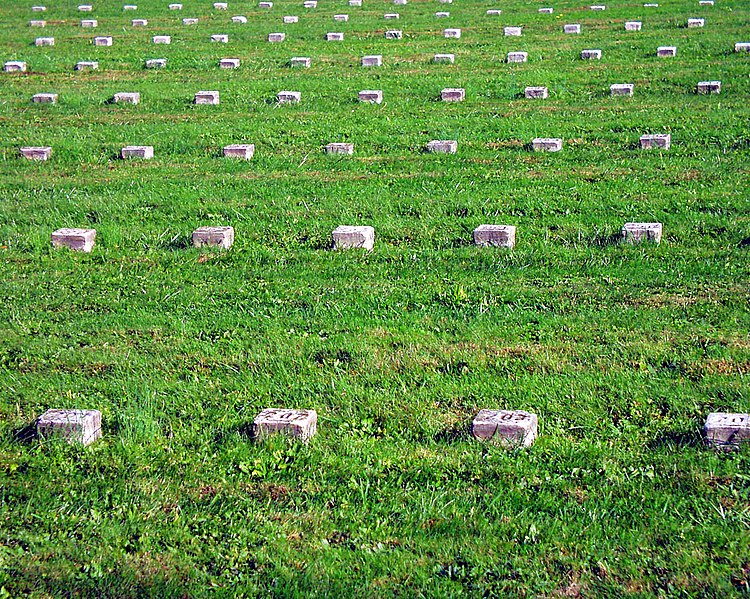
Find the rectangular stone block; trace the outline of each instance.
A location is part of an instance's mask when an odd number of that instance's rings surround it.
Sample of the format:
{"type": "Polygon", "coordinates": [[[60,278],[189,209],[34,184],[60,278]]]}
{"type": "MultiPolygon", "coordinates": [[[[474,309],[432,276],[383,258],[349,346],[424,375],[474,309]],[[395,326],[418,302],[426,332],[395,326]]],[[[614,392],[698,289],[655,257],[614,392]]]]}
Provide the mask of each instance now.
{"type": "Polygon", "coordinates": [[[634,88],[634,84],[614,84],[610,86],[610,92],[611,96],[633,96],[634,88]]]}
{"type": "Polygon", "coordinates": [[[195,230],[192,234],[192,242],[194,247],[199,248],[206,246],[218,247],[224,249],[230,249],[234,241],[234,229],[230,226],[203,226],[195,230]]]}
{"type": "Polygon", "coordinates": [[[216,10],[227,10],[228,8],[228,3],[222,2],[215,2],[212,7],[216,10]]]}
{"type": "Polygon", "coordinates": [[[194,103],[197,105],[217,105],[220,103],[219,92],[217,91],[200,91],[195,94],[194,99],[194,103]]]}
{"type": "Polygon", "coordinates": [[[80,26],[83,28],[94,28],[98,27],[98,21],[95,19],[85,19],[80,21],[80,26]]]}
{"type": "Polygon", "coordinates": [[[538,13],[545,14],[553,14],[555,10],[551,7],[543,7],[538,9],[538,13]]]}
{"type": "Polygon", "coordinates": [[[325,37],[326,41],[343,41],[344,39],[344,33],[342,32],[328,32],[325,37]]]}
{"type": "Polygon", "coordinates": [[[317,414],[315,410],[300,410],[269,408],[264,410],[253,420],[252,437],[257,442],[262,441],[275,434],[281,434],[293,437],[305,442],[309,441],[317,433],[317,414]]]}
{"type": "Polygon", "coordinates": [[[400,30],[386,30],[384,36],[385,34],[385,39],[393,40],[398,39],[402,39],[404,33],[400,30]]]}
{"type": "Polygon", "coordinates": [[[223,147],[223,153],[225,157],[249,160],[253,157],[255,148],[254,144],[233,144],[223,147]]]}
{"type": "Polygon", "coordinates": [[[308,57],[292,57],[290,60],[290,66],[294,68],[310,68],[311,64],[311,59],[308,57]]]}
{"type": "Polygon", "coordinates": [[[566,34],[580,34],[581,32],[581,25],[579,24],[565,24],[563,28],[563,32],[566,34]]]}
{"type": "Polygon", "coordinates": [[[510,26],[512,27],[504,27],[504,36],[521,36],[522,34],[522,27],[510,26]]]}
{"type": "Polygon", "coordinates": [[[301,92],[297,91],[281,91],[277,93],[277,101],[279,104],[296,103],[300,102],[301,98],[301,92]]]}
{"type": "Polygon", "coordinates": [[[21,155],[26,158],[32,160],[46,161],[50,158],[52,151],[52,147],[21,147],[20,150],[21,155]]]}
{"type": "Polygon", "coordinates": [[[705,81],[697,83],[696,92],[699,94],[720,94],[721,90],[721,81],[705,81]]]}
{"type": "Polygon", "coordinates": [[[385,14],[384,15],[384,19],[387,20],[397,20],[401,17],[399,13],[387,13],[385,14]]]}
{"type": "Polygon", "coordinates": [[[39,47],[44,46],[54,46],[55,42],[55,37],[40,37],[35,39],[35,46],[39,47]]]}
{"type": "Polygon", "coordinates": [[[75,70],[78,71],[94,70],[98,70],[99,66],[98,61],[80,61],[75,66],[75,70]]]}
{"type": "Polygon", "coordinates": [[[671,134],[645,134],[640,137],[640,145],[642,149],[652,149],[650,148],[669,149],[671,146],[671,134]]]}
{"type": "Polygon", "coordinates": [[[455,154],[457,151],[457,140],[433,140],[427,143],[427,151],[431,153],[442,153],[455,154]]]}
{"type": "Polygon", "coordinates": [[[80,444],[87,446],[101,437],[101,412],[97,410],[74,410],[48,409],[38,420],[36,426],[37,435],[41,438],[59,437],[72,444],[80,444]]]}
{"type": "Polygon", "coordinates": [[[104,47],[111,47],[113,44],[113,38],[106,36],[94,37],[93,42],[95,46],[104,47]]]}
{"type": "Polygon", "coordinates": [[[528,58],[528,52],[509,52],[507,55],[507,63],[523,63],[527,62],[528,58]]]}
{"type": "Polygon", "coordinates": [[[595,11],[602,11],[606,10],[606,6],[602,5],[592,5],[591,7],[590,5],[590,10],[595,11]]]}
{"type": "Polygon", "coordinates": [[[632,222],[623,224],[622,232],[624,241],[630,243],[639,243],[645,241],[652,241],[656,243],[660,242],[662,235],[662,223],[639,223],[632,222]]]}
{"type": "Polygon", "coordinates": [[[382,66],[382,55],[369,55],[363,57],[361,63],[363,67],[382,66]]]}
{"type": "Polygon", "coordinates": [[[267,41],[272,43],[276,43],[283,42],[285,39],[285,33],[281,32],[276,32],[272,33],[269,33],[267,37],[267,41]]]}
{"type": "Polygon", "coordinates": [[[439,3],[444,4],[452,4],[453,0],[438,0],[439,3]]]}
{"type": "Polygon", "coordinates": [[[296,16],[289,15],[283,17],[283,22],[286,24],[297,23],[300,17],[296,16]]]}
{"type": "Polygon", "coordinates": [[[132,20],[131,21],[131,26],[134,27],[145,27],[149,24],[147,19],[134,19],[132,20]]]}
{"type": "Polygon", "coordinates": [[[114,94],[113,99],[114,103],[127,103],[131,104],[136,105],[140,103],[140,93],[136,92],[119,92],[114,94]]]}
{"type": "Polygon", "coordinates": [[[145,67],[150,69],[154,69],[165,68],[167,64],[167,59],[159,58],[161,59],[149,59],[145,61],[145,67]]]}
{"type": "Polygon", "coordinates": [[[46,25],[46,21],[42,20],[30,20],[29,22],[29,26],[32,27],[44,28],[46,25]]]}
{"type": "Polygon", "coordinates": [[[247,17],[240,15],[236,15],[231,18],[232,23],[237,24],[247,24],[248,20],[247,17]]]}
{"type": "Polygon", "coordinates": [[[435,54],[432,62],[439,63],[447,63],[454,64],[455,60],[455,54],[435,54]]]}
{"type": "Polygon", "coordinates": [[[153,44],[167,44],[165,45],[171,44],[171,36],[163,35],[159,35],[157,36],[153,36],[152,40],[153,44]]]}
{"type": "Polygon", "coordinates": [[[643,6],[646,8],[656,8],[660,5],[657,3],[645,3],[643,6]]]}
{"type": "Polygon", "coordinates": [[[358,96],[359,102],[370,103],[374,103],[378,104],[382,103],[383,98],[383,94],[382,90],[364,90],[359,92],[358,96]]]}
{"type": "Polygon", "coordinates": [[[68,228],[62,228],[55,231],[51,234],[51,241],[54,248],[65,247],[72,250],[90,253],[93,249],[95,243],[96,233],[96,229],[68,228]]]}
{"type": "Polygon", "coordinates": [[[731,450],[738,449],[742,443],[750,441],[750,414],[736,413],[710,413],[707,417],[704,427],[704,433],[706,441],[709,445],[716,449],[725,450],[731,450]]]}
{"type": "Polygon", "coordinates": [[[560,138],[536,138],[532,140],[532,147],[534,151],[539,151],[554,152],[561,151],[563,144],[563,140],[560,138]]]}
{"type": "Polygon", "coordinates": [[[714,4],[714,0],[699,0],[699,6],[713,6],[714,4]]]}
{"type": "Polygon", "coordinates": [[[133,11],[137,10],[137,5],[124,5],[123,7],[123,11],[133,11]]]}
{"type": "Polygon", "coordinates": [[[502,10],[498,9],[490,9],[486,10],[486,15],[489,16],[498,16],[502,14],[502,10]]]}
{"type": "Polygon", "coordinates": [[[440,11],[435,13],[435,17],[438,18],[449,18],[450,16],[450,12],[442,11],[440,11]]]}
{"type": "Polygon", "coordinates": [[[408,2],[408,0],[393,0],[393,4],[396,5],[406,5],[408,2]]]}
{"type": "Polygon", "coordinates": [[[626,21],[624,25],[625,30],[628,31],[641,31],[642,27],[642,22],[638,21],[626,21]]]}
{"type": "Polygon", "coordinates": [[[581,60],[600,60],[602,56],[602,51],[599,49],[586,49],[581,51],[581,60]]]}
{"type": "Polygon", "coordinates": [[[267,1],[262,1],[257,5],[262,9],[269,9],[273,8],[273,2],[267,1]]]}
{"type": "Polygon", "coordinates": [[[182,20],[182,24],[185,25],[194,25],[198,23],[200,19],[196,18],[183,18],[182,20]]]}
{"type": "Polygon", "coordinates": [[[121,149],[121,158],[124,159],[134,158],[143,159],[152,159],[154,156],[154,150],[153,146],[126,146],[121,149]]]}
{"type": "Polygon", "coordinates": [[[211,43],[212,42],[221,43],[228,43],[229,41],[229,36],[225,34],[213,34],[210,38],[211,43]]]}
{"type": "Polygon", "coordinates": [[[220,68],[225,69],[234,69],[239,68],[240,64],[240,59],[236,58],[222,58],[219,62],[220,68]]]}
{"type": "Polygon", "coordinates": [[[473,234],[473,240],[475,245],[480,246],[494,246],[508,248],[514,248],[516,240],[516,226],[504,225],[483,224],[474,229],[473,234]]]}
{"type": "Polygon", "coordinates": [[[45,6],[32,6],[31,10],[33,11],[31,12],[44,12],[47,10],[45,6]]]}
{"type": "Polygon", "coordinates": [[[58,94],[54,93],[39,93],[32,96],[32,102],[37,103],[43,103],[56,104],[58,100],[58,94]]]}
{"type": "Polygon", "coordinates": [[[459,102],[465,100],[465,88],[446,88],[441,91],[441,100],[447,102],[459,102]]]}
{"type": "Polygon", "coordinates": [[[701,18],[689,18],[687,22],[687,27],[690,28],[697,28],[704,27],[705,21],[705,19],[701,18]]]}
{"type": "Polygon", "coordinates": [[[461,38],[461,29],[452,28],[448,28],[443,31],[445,39],[446,38],[459,39],[461,38]]]}
{"type": "Polygon", "coordinates": [[[750,52],[750,42],[737,42],[734,46],[734,51],[737,52],[750,52]]]}
{"type": "Polygon", "coordinates": [[[374,228],[370,226],[354,226],[340,225],[332,232],[333,250],[350,249],[363,249],[372,250],[374,246],[375,234],[374,228]]]}
{"type": "Polygon", "coordinates": [[[4,63],[4,72],[27,72],[27,63],[23,61],[9,61],[4,63]]]}
{"type": "Polygon", "coordinates": [[[329,143],[325,149],[327,154],[340,154],[353,155],[354,149],[354,143],[340,143],[329,143]]]}
{"type": "Polygon", "coordinates": [[[312,9],[317,7],[317,1],[315,0],[305,0],[303,3],[303,7],[308,9],[312,9]]]}
{"type": "Polygon", "coordinates": [[[173,3],[168,5],[169,10],[182,10],[183,6],[181,3],[173,3]]]}
{"type": "Polygon", "coordinates": [[[508,447],[528,447],[532,445],[538,435],[538,418],[536,414],[523,411],[512,410],[496,410],[482,409],[476,416],[472,424],[472,434],[476,439],[484,441],[497,441],[508,447]]]}
{"type": "Polygon", "coordinates": [[[339,22],[348,22],[349,18],[349,14],[336,14],[333,16],[333,20],[339,22]]]}
{"type": "Polygon", "coordinates": [[[352,7],[361,7],[362,5],[362,0],[349,0],[348,5],[352,7]]]}
{"type": "Polygon", "coordinates": [[[677,47],[673,46],[661,46],[657,48],[657,57],[672,57],[676,56],[677,52],[677,47]]]}
{"type": "Polygon", "coordinates": [[[93,10],[93,6],[91,5],[86,5],[80,5],[78,6],[78,10],[81,12],[90,12],[93,10]]]}
{"type": "Polygon", "coordinates": [[[534,99],[538,98],[540,99],[544,99],[548,97],[548,88],[539,86],[537,87],[525,87],[524,94],[525,98],[530,99],[534,99]]]}

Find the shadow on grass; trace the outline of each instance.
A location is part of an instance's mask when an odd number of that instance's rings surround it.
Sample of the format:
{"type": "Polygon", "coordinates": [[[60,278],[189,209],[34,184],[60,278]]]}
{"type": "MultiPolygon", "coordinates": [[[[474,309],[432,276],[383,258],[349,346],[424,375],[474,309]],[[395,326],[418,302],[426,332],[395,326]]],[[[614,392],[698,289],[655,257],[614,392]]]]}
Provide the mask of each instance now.
{"type": "Polygon", "coordinates": [[[168,241],[164,243],[164,248],[172,250],[184,250],[192,247],[192,239],[191,235],[177,234],[168,241]]]}
{"type": "Polygon", "coordinates": [[[672,449],[676,449],[688,447],[699,447],[703,445],[703,439],[700,432],[696,430],[687,432],[681,431],[672,431],[666,432],[649,442],[647,446],[649,450],[663,449],[667,448],[672,449]]]}
{"type": "Polygon", "coordinates": [[[742,240],[738,243],[738,247],[750,247],[750,237],[748,237],[742,240]]]}
{"type": "Polygon", "coordinates": [[[18,428],[13,431],[13,438],[16,443],[29,444],[37,439],[36,419],[35,421],[22,427],[18,428]]]}
{"type": "Polygon", "coordinates": [[[604,247],[613,246],[621,243],[622,239],[622,235],[621,231],[616,233],[610,234],[602,233],[604,234],[599,234],[593,237],[590,243],[592,246],[599,247],[604,247]]]}
{"type": "Polygon", "coordinates": [[[467,440],[467,434],[469,439],[473,438],[471,435],[471,428],[469,422],[462,422],[462,423],[438,432],[433,438],[435,442],[446,444],[452,444],[467,440]]]}

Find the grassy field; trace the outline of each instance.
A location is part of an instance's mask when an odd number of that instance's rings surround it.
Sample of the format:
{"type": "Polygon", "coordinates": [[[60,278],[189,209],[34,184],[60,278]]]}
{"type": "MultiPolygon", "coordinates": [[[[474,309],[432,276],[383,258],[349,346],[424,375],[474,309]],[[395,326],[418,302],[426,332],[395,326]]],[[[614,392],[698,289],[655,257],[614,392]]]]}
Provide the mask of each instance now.
{"type": "Polygon", "coordinates": [[[632,0],[614,0],[600,13],[577,1],[410,0],[406,6],[371,0],[358,9],[341,0],[321,0],[317,9],[303,9],[301,0],[275,0],[271,11],[244,0],[217,12],[209,0],[184,0],[183,11],[168,11],[168,0],[132,0],[139,9],[123,12],[124,0],[95,0],[93,13],[79,13],[73,0],[49,0],[47,13],[32,13],[32,1],[0,4],[0,58],[28,62],[27,74],[0,73],[0,597],[407,596],[746,596],[750,590],[750,450],[720,454],[702,445],[701,427],[709,411],[750,412],[750,54],[733,53],[734,42],[750,41],[750,5],[743,0],[716,0],[715,6],[699,6],[697,0],[660,0],[656,9],[632,0]],[[471,440],[469,423],[480,408],[522,409],[539,414],[540,436],[531,449],[512,450],[471,440]],[[50,407],[102,410],[104,438],[87,449],[31,436],[35,419],[50,407]],[[311,408],[319,414],[319,434],[307,445],[281,438],[255,445],[248,434],[254,416],[265,407],[311,408]],[[368,224],[377,230],[373,252],[332,252],[330,234],[338,224],[368,224]],[[97,228],[96,248],[88,255],[51,249],[50,233],[61,226],[97,228]],[[518,226],[517,247],[511,251],[473,247],[471,230],[485,222],[518,226]],[[234,225],[236,244],[227,252],[192,249],[189,234],[201,225],[234,225]],[[663,243],[630,246],[618,242],[627,221],[662,221],[663,243]],[[672,133],[669,151],[642,151],[637,141],[643,133],[672,133]],[[255,143],[255,157],[249,162],[224,159],[220,150],[229,143],[255,143]],[[154,145],[151,161],[118,160],[122,145],[154,145]],[[560,153],[533,153],[528,145],[534,136],[564,138],[560,153]],[[457,155],[428,155],[423,148],[432,139],[457,139],[457,155]],[[49,162],[23,160],[20,146],[52,146],[49,162]],[[354,156],[326,156],[323,146],[343,140],[355,143],[354,156]],[[219,106],[192,105],[198,90],[220,90],[219,106]],[[696,95],[694,86],[703,80],[722,80],[721,95],[696,95]],[[439,102],[443,87],[465,87],[464,103],[439,102]],[[139,106],[108,103],[121,90],[141,92],[139,106]],[[383,105],[359,104],[358,91],[383,89],[383,105]],[[635,83],[633,98],[609,97],[612,83],[635,83]],[[548,85],[549,100],[525,100],[523,88],[548,85]],[[301,91],[299,105],[276,105],[279,90],[301,91]],[[33,93],[59,92],[58,105],[31,104],[33,93]],[[311,56],[311,69],[289,69],[291,56],[311,56]],[[360,58],[382,53],[382,68],[362,68],[360,58]],[[526,64],[504,63],[508,51],[528,51],[526,64]],[[455,52],[456,64],[432,64],[433,54],[455,52]],[[99,60],[99,71],[73,72],[81,60],[99,60]],[[222,56],[242,59],[238,70],[219,70],[222,56]],[[656,58],[660,45],[677,45],[677,58],[656,58]],[[165,70],[144,70],[149,58],[168,58],[165,70]],[[602,48],[602,61],[579,60],[587,48],[602,48]],[[564,23],[582,23],[582,35],[562,35],[564,23]],[[93,36],[113,35],[111,48],[93,47],[93,36]],[[521,38],[503,37],[503,26],[524,26],[521,38]],[[624,32],[625,20],[643,20],[642,32],[624,32]],[[461,27],[461,40],[443,39],[445,27],[461,27]],[[383,31],[403,28],[404,40],[384,40],[383,31]],[[704,29],[685,28],[689,17],[706,17],[704,29]],[[34,47],[39,36],[55,36],[55,47],[34,47]],[[344,31],[344,42],[325,42],[327,31],[344,31]],[[288,34],[280,45],[264,41],[275,30],[288,34]],[[170,46],[152,45],[153,35],[172,35],[170,46]],[[81,29],[78,20],[97,17],[98,29],[81,29]],[[147,28],[131,28],[132,18],[148,18],[147,28]],[[228,45],[209,42],[221,32],[230,36],[228,45]],[[282,15],[299,15],[300,23],[283,25],[282,15]],[[39,17],[48,21],[44,30],[27,26],[39,17]],[[247,15],[249,24],[231,24],[232,15],[247,15]]]}

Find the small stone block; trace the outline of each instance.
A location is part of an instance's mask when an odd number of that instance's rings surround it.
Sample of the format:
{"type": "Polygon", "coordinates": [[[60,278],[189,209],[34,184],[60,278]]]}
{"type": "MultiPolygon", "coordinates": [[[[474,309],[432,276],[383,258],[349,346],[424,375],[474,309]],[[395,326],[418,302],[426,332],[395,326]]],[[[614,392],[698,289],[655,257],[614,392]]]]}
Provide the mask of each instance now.
{"type": "Polygon", "coordinates": [[[55,42],[55,37],[40,37],[35,39],[35,46],[39,47],[44,46],[54,46],[55,42]]]}
{"type": "Polygon", "coordinates": [[[228,6],[228,4],[224,2],[215,2],[212,7],[216,10],[227,10],[228,6]]]}
{"type": "Polygon", "coordinates": [[[440,11],[435,13],[435,17],[438,18],[449,18],[450,16],[450,12],[442,11],[440,11]]]}
{"type": "Polygon", "coordinates": [[[200,91],[195,94],[194,99],[194,103],[197,105],[201,105],[205,104],[212,105],[217,105],[220,103],[219,92],[217,91],[200,91]]]}
{"type": "Polygon", "coordinates": [[[23,61],[9,61],[4,63],[4,72],[27,72],[27,63],[23,61]]]}
{"type": "Polygon", "coordinates": [[[151,69],[165,68],[167,64],[167,59],[150,59],[145,61],[145,67],[151,69]]]}
{"type": "Polygon", "coordinates": [[[363,249],[372,250],[374,246],[375,234],[374,228],[370,226],[352,226],[340,225],[332,232],[333,250],[348,249],[363,249]]]}
{"type": "Polygon", "coordinates": [[[94,19],[86,19],[80,21],[80,26],[83,28],[94,28],[98,27],[98,21],[94,19]]]}
{"type": "Polygon", "coordinates": [[[387,20],[396,20],[400,19],[400,14],[398,13],[388,13],[384,14],[384,19],[387,20]]]}
{"type": "Polygon", "coordinates": [[[427,151],[431,153],[440,153],[455,154],[457,151],[457,140],[433,140],[427,143],[427,151]]]}
{"type": "Polygon", "coordinates": [[[354,149],[354,143],[331,143],[325,146],[326,154],[340,154],[353,155],[354,149]]]}
{"type": "Polygon", "coordinates": [[[280,104],[299,103],[301,99],[301,92],[297,91],[281,91],[277,93],[277,102],[280,104]]]}
{"type": "Polygon", "coordinates": [[[290,66],[294,68],[310,68],[311,64],[311,59],[308,57],[292,57],[290,60],[290,66]]]}
{"type": "Polygon", "coordinates": [[[50,409],[45,412],[36,423],[37,436],[44,438],[58,436],[72,444],[77,442],[86,447],[101,437],[101,412],[97,410],[72,410],[50,409]]]}
{"type": "Polygon", "coordinates": [[[114,94],[113,99],[114,103],[127,103],[131,104],[136,105],[140,103],[140,93],[136,92],[120,92],[114,94]]]}
{"type": "Polygon", "coordinates": [[[590,10],[595,11],[602,11],[606,10],[606,6],[604,5],[592,5],[591,7],[590,5],[590,10]]]}
{"type": "Polygon", "coordinates": [[[581,51],[581,60],[600,60],[602,56],[602,51],[599,49],[586,49],[581,51]]]}
{"type": "Polygon", "coordinates": [[[90,12],[93,10],[93,6],[91,5],[80,5],[79,4],[78,9],[80,12],[90,12]]]}
{"type": "Polygon", "coordinates": [[[499,225],[483,224],[474,229],[473,234],[474,244],[478,246],[494,246],[508,248],[514,248],[516,240],[516,227],[509,225],[499,225]]]}
{"type": "Polygon", "coordinates": [[[638,243],[644,241],[652,241],[658,244],[662,236],[662,223],[638,223],[632,222],[623,224],[622,232],[624,241],[630,243],[638,243]]]}
{"type": "Polygon", "coordinates": [[[359,92],[358,96],[359,102],[369,103],[373,103],[378,104],[382,103],[383,98],[383,94],[382,90],[364,90],[359,92]]]}
{"type": "Polygon", "coordinates": [[[538,9],[538,13],[545,14],[553,14],[555,10],[551,7],[544,7],[538,9]]]}
{"type": "Polygon", "coordinates": [[[624,27],[626,31],[641,31],[642,29],[642,22],[638,21],[629,21],[625,22],[624,27]]]}
{"type": "Polygon", "coordinates": [[[362,5],[362,0],[349,0],[348,5],[352,7],[361,7],[362,5]]]}
{"type": "Polygon", "coordinates": [[[435,54],[432,62],[439,63],[447,63],[454,64],[455,60],[455,54],[435,54]]]}
{"type": "Polygon", "coordinates": [[[534,151],[539,151],[554,152],[561,151],[563,144],[562,139],[558,138],[536,138],[532,140],[532,147],[534,151]]]}
{"type": "Polygon", "coordinates": [[[134,158],[145,159],[152,159],[154,156],[154,150],[153,146],[126,146],[121,149],[121,155],[122,159],[134,158]]]}
{"type": "Polygon", "coordinates": [[[344,39],[344,33],[342,32],[328,32],[325,37],[326,41],[343,41],[344,39]]]}
{"type": "Polygon", "coordinates": [[[182,10],[183,6],[181,3],[173,3],[168,5],[169,10],[182,10]]]}
{"type": "Polygon", "coordinates": [[[502,10],[498,9],[490,9],[486,10],[486,15],[489,16],[498,16],[502,14],[502,10]]]}
{"type": "Polygon", "coordinates": [[[741,443],[750,441],[750,414],[734,413],[710,413],[707,417],[704,427],[704,433],[706,441],[709,445],[716,449],[727,450],[738,449],[741,443]]]}
{"type": "Polygon", "coordinates": [[[452,4],[453,0],[438,0],[439,3],[444,4],[452,4]]]}
{"type": "Polygon", "coordinates": [[[524,94],[525,98],[530,99],[544,99],[548,97],[548,88],[539,86],[540,87],[525,87],[524,94]]]}
{"type": "Polygon", "coordinates": [[[645,134],[640,137],[640,145],[642,149],[652,149],[650,148],[669,149],[671,146],[671,134],[645,134]]]}
{"type": "Polygon", "coordinates": [[[32,6],[31,10],[33,11],[31,12],[44,12],[47,10],[45,6],[32,6]]]}
{"type": "Polygon", "coordinates": [[[171,36],[163,35],[159,35],[161,36],[153,36],[152,41],[155,44],[171,44],[171,36]]]}
{"type": "Polygon", "coordinates": [[[460,39],[461,37],[461,29],[451,28],[447,28],[449,29],[445,29],[443,33],[445,38],[460,39]]]}
{"type": "Polygon", "coordinates": [[[702,6],[713,6],[714,4],[714,0],[699,0],[699,5],[702,6]]]}
{"type": "Polygon", "coordinates": [[[273,33],[269,33],[267,37],[267,41],[273,43],[283,42],[285,39],[285,33],[281,32],[275,32],[273,33]]]}
{"type": "Polygon", "coordinates": [[[696,92],[699,94],[720,94],[721,90],[721,81],[705,81],[697,83],[696,92]]]}
{"type": "Polygon", "coordinates": [[[29,27],[35,27],[44,28],[46,25],[46,21],[42,20],[33,20],[29,21],[29,27]]]}
{"type": "Polygon", "coordinates": [[[363,57],[361,63],[363,67],[382,66],[382,55],[369,55],[363,57]]]}
{"type": "Polygon", "coordinates": [[[225,157],[249,160],[253,157],[255,148],[254,144],[231,144],[223,148],[223,153],[225,157]]]}
{"type": "Polygon", "coordinates": [[[32,103],[41,103],[56,104],[58,100],[58,94],[54,93],[39,93],[32,96],[32,103]]]}
{"type": "Polygon", "coordinates": [[[283,23],[287,24],[296,23],[298,22],[299,18],[298,16],[294,16],[288,15],[290,16],[284,16],[283,19],[283,23]]]}
{"type": "Polygon", "coordinates": [[[211,42],[222,43],[228,43],[229,41],[229,36],[225,34],[215,34],[210,37],[211,42]]]}
{"type": "Polygon", "coordinates": [[[308,441],[317,433],[317,414],[315,410],[300,410],[269,408],[263,410],[254,420],[252,430],[252,437],[256,442],[260,442],[272,435],[278,433],[297,438],[304,442],[308,441]]]}
{"type": "Polygon", "coordinates": [[[509,52],[507,55],[507,63],[523,63],[527,62],[528,58],[528,52],[509,52]]]}
{"type": "Polygon", "coordinates": [[[93,41],[95,46],[106,47],[111,47],[113,44],[113,37],[107,37],[101,36],[103,37],[95,37],[93,41]]]}
{"type": "Polygon", "coordinates": [[[200,19],[196,18],[183,18],[182,21],[183,25],[194,25],[198,23],[200,19]]]}
{"type": "Polygon", "coordinates": [[[75,71],[94,70],[98,70],[99,65],[97,61],[80,61],[75,66],[75,71]]]}
{"type": "Polygon", "coordinates": [[[659,4],[657,3],[645,3],[643,6],[646,8],[655,8],[659,7],[659,4]]]}
{"type": "Polygon", "coordinates": [[[144,19],[135,19],[131,20],[131,26],[134,27],[146,27],[148,24],[148,20],[144,19]]]}
{"type": "Polygon", "coordinates": [[[91,252],[95,243],[96,233],[96,229],[62,228],[55,231],[51,234],[51,241],[54,248],[64,247],[76,251],[81,251],[87,253],[91,252]]]}
{"type": "Polygon", "coordinates": [[[403,37],[403,32],[400,30],[386,30],[384,36],[385,34],[385,39],[393,40],[396,39],[402,39],[403,37]]]}
{"type": "Polygon", "coordinates": [[[220,68],[225,69],[234,69],[239,68],[240,64],[240,59],[236,58],[222,58],[219,62],[220,68]]]}
{"type": "Polygon", "coordinates": [[[406,5],[408,2],[408,0],[393,0],[393,4],[396,5],[406,5]]]}
{"type": "Polygon", "coordinates": [[[581,25],[579,24],[565,24],[563,28],[563,32],[566,34],[580,34],[581,32],[581,25]]]}
{"type": "Polygon", "coordinates": [[[614,84],[610,86],[610,96],[633,96],[634,88],[634,84],[614,84]]]}
{"type": "Polygon", "coordinates": [[[657,48],[657,57],[673,57],[677,55],[677,47],[673,46],[662,46],[657,48]]]}
{"type": "Polygon", "coordinates": [[[750,42],[739,42],[734,44],[734,51],[737,52],[750,52],[750,42]]]}
{"type": "Polygon", "coordinates": [[[50,158],[52,151],[52,147],[21,147],[20,150],[21,155],[26,158],[32,160],[46,161],[50,158]]]}
{"type": "Polygon", "coordinates": [[[537,437],[538,429],[538,415],[522,411],[498,410],[481,409],[472,422],[472,434],[476,439],[484,441],[495,440],[508,447],[530,447],[537,437]]]}
{"type": "Polygon", "coordinates": [[[441,91],[441,100],[447,102],[459,102],[465,100],[465,89],[461,88],[446,88],[441,91]]]}
{"type": "Polygon", "coordinates": [[[522,34],[522,27],[519,27],[513,26],[511,27],[504,27],[504,36],[521,36],[522,34]]]}
{"type": "Polygon", "coordinates": [[[687,22],[687,27],[690,28],[697,28],[704,27],[705,21],[705,19],[701,18],[689,18],[687,22]]]}
{"type": "Polygon", "coordinates": [[[219,247],[223,249],[230,249],[234,241],[234,228],[230,226],[205,226],[197,228],[192,234],[192,242],[194,247],[199,248],[205,246],[212,246],[219,247]]]}
{"type": "Polygon", "coordinates": [[[262,1],[257,5],[262,9],[269,9],[273,8],[273,2],[267,1],[262,1]]]}
{"type": "Polygon", "coordinates": [[[309,9],[316,8],[317,6],[317,1],[315,0],[305,0],[303,3],[303,7],[309,9]]]}
{"type": "Polygon", "coordinates": [[[133,11],[137,10],[137,5],[124,5],[123,7],[123,11],[133,11]]]}
{"type": "Polygon", "coordinates": [[[232,17],[231,22],[235,24],[247,24],[248,20],[245,16],[238,15],[232,17]]]}
{"type": "Polygon", "coordinates": [[[333,20],[339,22],[348,22],[349,20],[349,15],[347,14],[337,14],[333,15],[333,20]]]}

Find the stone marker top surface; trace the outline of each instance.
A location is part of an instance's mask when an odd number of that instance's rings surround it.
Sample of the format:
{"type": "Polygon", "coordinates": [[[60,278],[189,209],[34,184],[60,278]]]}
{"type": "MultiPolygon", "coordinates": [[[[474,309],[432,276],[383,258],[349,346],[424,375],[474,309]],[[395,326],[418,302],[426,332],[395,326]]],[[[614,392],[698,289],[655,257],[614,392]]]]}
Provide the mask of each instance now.
{"type": "Polygon", "coordinates": [[[49,409],[37,421],[36,425],[39,436],[58,435],[72,443],[77,442],[87,446],[101,437],[101,412],[97,410],[81,410],[49,409]]]}
{"type": "Polygon", "coordinates": [[[536,414],[518,410],[499,410],[481,409],[472,423],[472,433],[475,438],[482,440],[496,439],[509,446],[530,446],[536,438],[538,427],[538,418],[536,414]]]}
{"type": "Polygon", "coordinates": [[[54,231],[52,235],[67,236],[83,236],[87,237],[96,235],[96,229],[76,228],[61,228],[54,231]]]}
{"type": "Polygon", "coordinates": [[[704,427],[704,433],[709,444],[719,449],[733,449],[738,447],[741,442],[750,442],[750,414],[744,413],[710,413],[707,417],[704,427]]]}
{"type": "Polygon", "coordinates": [[[261,411],[253,422],[253,436],[255,440],[261,440],[273,433],[287,434],[298,438],[306,442],[317,433],[317,414],[315,410],[282,409],[278,408],[268,408],[261,411]]]}

